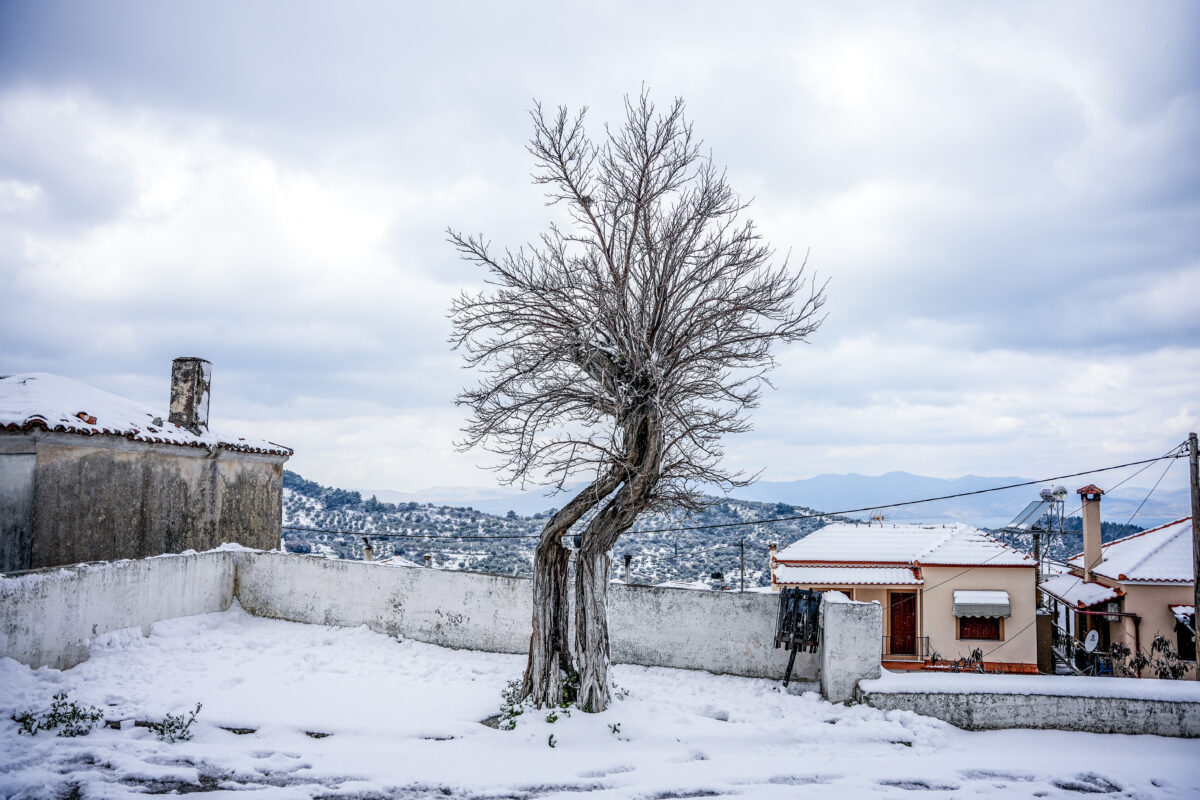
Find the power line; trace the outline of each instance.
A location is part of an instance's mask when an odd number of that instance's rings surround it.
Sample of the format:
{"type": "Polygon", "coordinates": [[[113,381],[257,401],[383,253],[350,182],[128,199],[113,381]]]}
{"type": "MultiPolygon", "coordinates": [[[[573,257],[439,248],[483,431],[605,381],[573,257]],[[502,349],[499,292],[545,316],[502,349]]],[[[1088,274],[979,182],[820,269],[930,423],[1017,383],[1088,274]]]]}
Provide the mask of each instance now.
{"type": "MultiPolygon", "coordinates": [[[[1181,445],[1163,456],[1111,466],[995,487],[926,498],[834,511],[724,523],[669,528],[630,530],[624,536],[658,533],[670,533],[738,527],[839,516],[856,513],[915,505],[982,494],[1035,485],[1141,465],[1148,465],[1164,460],[1182,457],[1181,445]]],[[[416,539],[502,540],[540,538],[540,534],[455,535],[451,534],[414,534],[366,531],[349,531],[296,526],[282,526],[284,530],[291,530],[344,535],[368,536],[380,538],[416,539]]]]}
{"type": "Polygon", "coordinates": [[[1123,464],[1002,486],[928,498],[835,511],[773,518],[685,527],[630,531],[624,535],[677,532],[721,528],[734,527],[837,516],[933,502],[1035,485],[1134,466],[1183,457],[1175,447],[1169,454],[1156,458],[1130,462],[1123,464]]]}
{"type": "Polygon", "coordinates": [[[1126,526],[1128,526],[1141,510],[1150,497],[1158,487],[1161,482],[1173,464],[1168,463],[1167,467],[1159,477],[1155,484],[1151,488],[1145,497],[1131,515],[1127,521],[1126,526]]]}

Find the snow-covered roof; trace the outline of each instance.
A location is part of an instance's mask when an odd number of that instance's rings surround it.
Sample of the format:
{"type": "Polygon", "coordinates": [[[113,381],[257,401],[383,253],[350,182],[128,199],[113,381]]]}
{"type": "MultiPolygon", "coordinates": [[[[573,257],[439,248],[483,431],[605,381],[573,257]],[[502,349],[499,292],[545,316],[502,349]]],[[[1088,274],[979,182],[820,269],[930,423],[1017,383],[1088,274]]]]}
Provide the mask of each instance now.
{"type": "Polygon", "coordinates": [[[925,582],[915,574],[913,569],[904,567],[790,566],[779,563],[773,571],[774,583],[805,586],[892,585],[921,585],[925,582]]]}
{"type": "MultiPolygon", "coordinates": [[[[1191,516],[1102,545],[1102,562],[1092,570],[1095,574],[1124,582],[1171,582],[1190,583],[1194,580],[1191,520],[1191,516]]],[[[1079,553],[1068,562],[1074,567],[1083,568],[1083,554],[1079,553]]]]}
{"type": "Polygon", "coordinates": [[[1123,590],[1092,582],[1084,582],[1081,577],[1070,574],[1063,574],[1051,578],[1039,584],[1038,588],[1043,592],[1051,595],[1076,608],[1087,608],[1116,598],[1126,594],[1123,590]]]}
{"type": "Polygon", "coordinates": [[[1169,606],[1170,611],[1178,621],[1186,625],[1191,625],[1191,619],[1195,613],[1195,605],[1174,604],[1169,606]]]}
{"type": "Polygon", "coordinates": [[[291,456],[293,451],[288,447],[267,441],[209,430],[199,435],[167,421],[167,413],[71,379],[47,373],[26,373],[0,377],[0,430],[17,431],[39,428],[51,431],[90,435],[112,435],[137,441],[199,447],[218,447],[233,451],[291,456]]]}
{"type": "Polygon", "coordinates": [[[985,533],[971,526],[959,523],[945,525],[893,524],[874,526],[832,523],[806,536],[777,553],[776,561],[811,564],[818,563],[950,565],[984,566],[1035,566],[1034,560],[1026,554],[1002,544],[985,533]]]}

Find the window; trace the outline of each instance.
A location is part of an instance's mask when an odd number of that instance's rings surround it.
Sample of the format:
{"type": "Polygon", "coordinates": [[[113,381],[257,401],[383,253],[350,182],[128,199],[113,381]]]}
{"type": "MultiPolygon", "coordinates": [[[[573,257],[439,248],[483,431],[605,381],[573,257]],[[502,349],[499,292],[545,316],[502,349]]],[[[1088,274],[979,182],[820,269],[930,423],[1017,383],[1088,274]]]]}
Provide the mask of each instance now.
{"type": "Polygon", "coordinates": [[[1196,640],[1189,626],[1180,620],[1177,620],[1175,630],[1177,639],[1179,656],[1180,660],[1185,661],[1196,661],[1196,640]]]}
{"type": "Polygon", "coordinates": [[[985,640],[1001,640],[1001,620],[997,618],[962,617],[958,619],[959,625],[959,639],[985,640]]]}

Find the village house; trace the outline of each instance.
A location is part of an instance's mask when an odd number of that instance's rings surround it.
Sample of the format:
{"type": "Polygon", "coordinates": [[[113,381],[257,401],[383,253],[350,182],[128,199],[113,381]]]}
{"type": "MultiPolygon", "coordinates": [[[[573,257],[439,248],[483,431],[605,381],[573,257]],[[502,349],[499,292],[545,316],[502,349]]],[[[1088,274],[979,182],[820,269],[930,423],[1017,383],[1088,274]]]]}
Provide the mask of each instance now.
{"type": "Polygon", "coordinates": [[[872,525],[834,523],[820,529],[777,552],[772,544],[770,563],[773,589],[789,586],[820,591],[838,590],[856,601],[880,603],[883,607],[883,662],[888,669],[921,669],[967,657],[976,649],[983,651],[985,668],[1014,672],[1036,672],[1035,604],[1036,562],[1028,555],[1003,544],[978,529],[959,523],[944,525],[902,524],[872,525]]]}
{"type": "Polygon", "coordinates": [[[211,548],[230,542],[261,549],[278,548],[280,538],[283,464],[293,452],[280,444],[208,430],[211,364],[199,358],[180,358],[173,361],[168,413],[64,377],[43,373],[0,375],[0,573],[89,561],[124,559],[211,548]]]}
{"type": "MultiPolygon", "coordinates": [[[[1104,491],[1091,484],[1078,490],[1083,499],[1084,551],[1069,560],[1067,572],[1044,581],[1038,588],[1048,596],[1057,624],[1056,657],[1074,670],[1110,675],[1112,644],[1123,643],[1132,652],[1148,653],[1156,636],[1163,636],[1178,651],[1181,661],[1192,662],[1190,674],[1195,676],[1196,648],[1194,633],[1194,576],[1191,516],[1104,544],[1101,540],[1100,504],[1104,491]],[[1088,635],[1095,630],[1089,650],[1088,635]]],[[[1158,677],[1143,669],[1141,677],[1158,677]]]]}

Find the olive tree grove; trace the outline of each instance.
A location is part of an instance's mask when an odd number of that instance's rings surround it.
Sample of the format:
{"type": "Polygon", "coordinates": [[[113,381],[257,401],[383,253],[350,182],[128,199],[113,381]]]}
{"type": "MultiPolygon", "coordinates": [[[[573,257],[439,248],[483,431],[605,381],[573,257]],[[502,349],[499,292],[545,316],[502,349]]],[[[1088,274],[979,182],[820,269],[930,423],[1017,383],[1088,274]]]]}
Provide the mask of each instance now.
{"type": "Polygon", "coordinates": [[[458,297],[451,310],[453,343],[480,380],[457,399],[471,411],[462,447],[480,447],[499,455],[499,469],[506,481],[563,487],[570,481],[587,483],[547,522],[535,551],[532,634],[522,693],[540,707],[572,699],[583,710],[603,711],[610,702],[606,600],[614,543],[645,511],[704,506],[704,487],[745,485],[749,478],[722,465],[722,436],[749,430],[746,411],[756,406],[776,344],[801,341],[819,327],[825,289],[775,255],[744,215],[746,208],[696,139],[680,99],[661,112],[645,94],[626,99],[624,122],[591,139],[584,128],[585,112],[532,110],[533,134],[527,149],[535,161],[534,180],[565,213],[531,245],[496,253],[482,236],[448,233],[461,256],[486,271],[487,288],[458,297]],[[569,580],[570,552],[562,542],[568,532],[579,536],[572,599],[569,580]],[[574,600],[574,642],[567,622],[574,600]]]}

